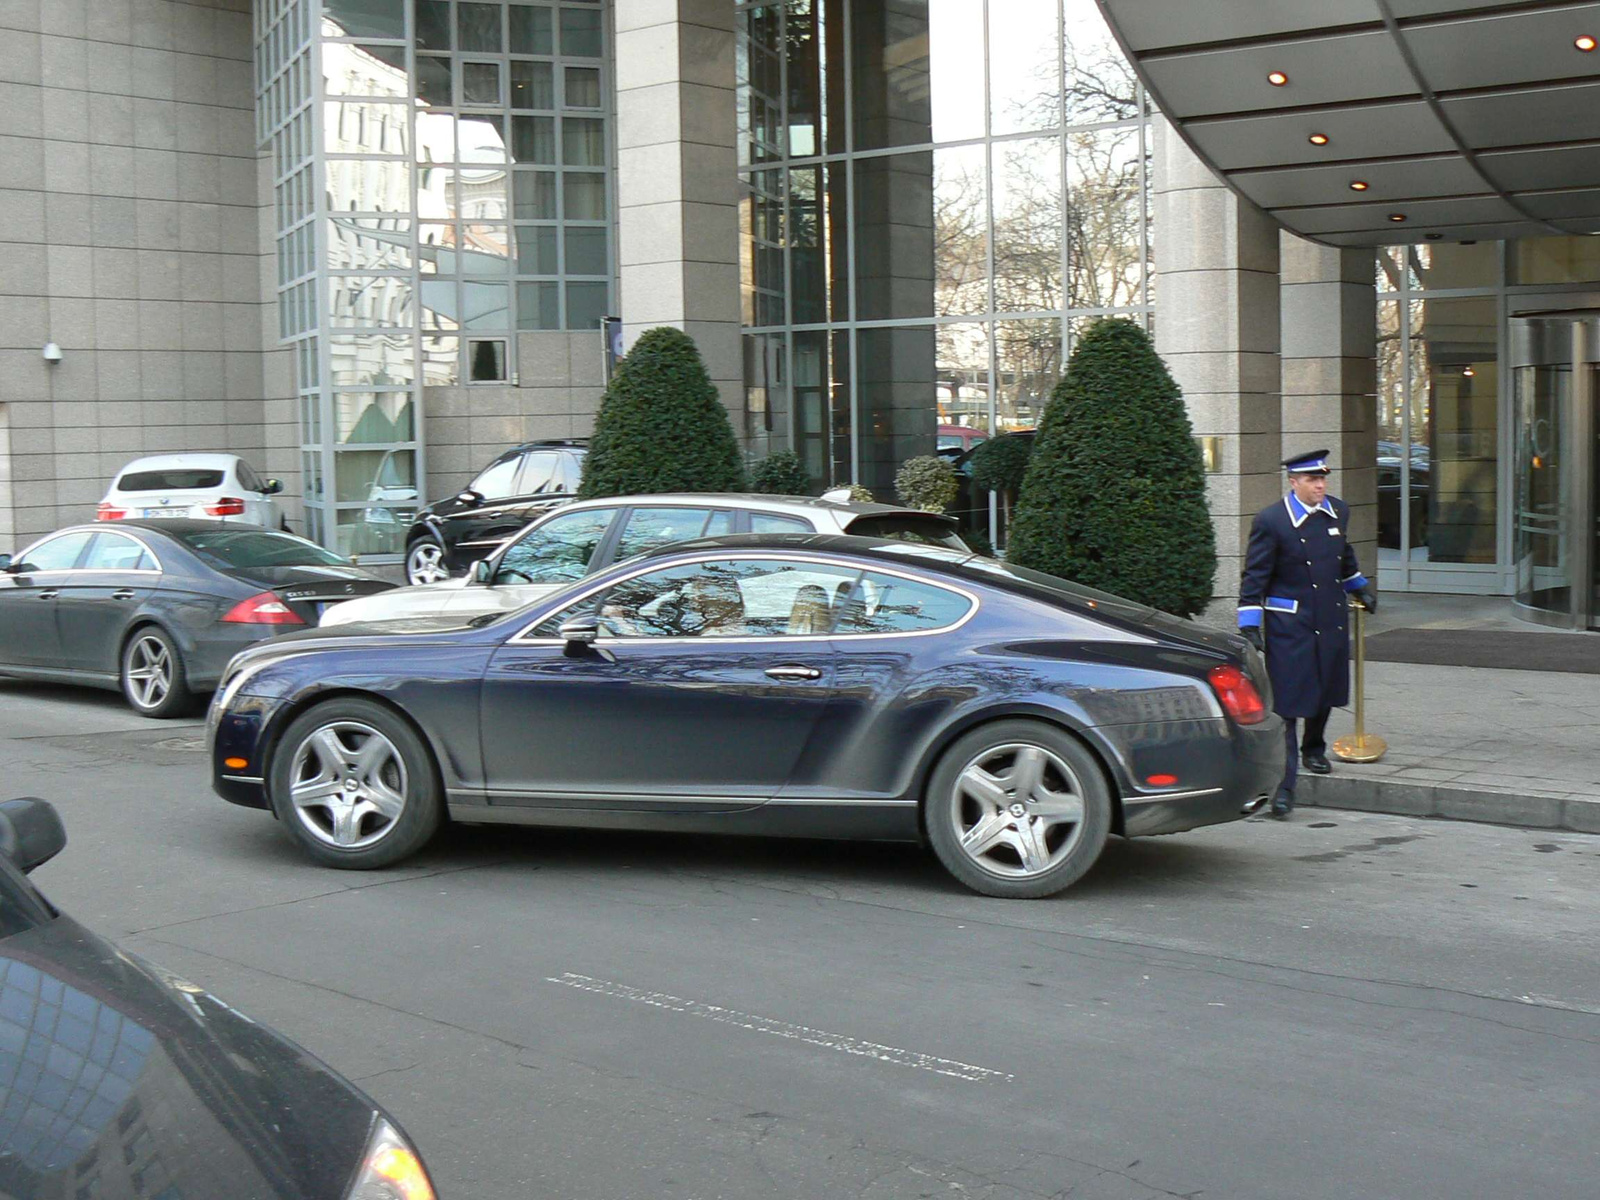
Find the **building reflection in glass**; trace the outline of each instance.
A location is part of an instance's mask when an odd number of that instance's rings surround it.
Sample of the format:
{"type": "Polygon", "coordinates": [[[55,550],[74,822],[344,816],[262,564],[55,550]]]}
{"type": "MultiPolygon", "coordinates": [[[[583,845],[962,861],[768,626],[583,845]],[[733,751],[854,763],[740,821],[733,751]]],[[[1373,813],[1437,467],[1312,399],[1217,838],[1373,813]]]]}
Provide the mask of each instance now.
{"type": "Polygon", "coordinates": [[[1149,319],[1148,142],[1142,93],[1090,0],[947,0],[793,0],[740,6],[737,59],[745,359],[753,452],[793,446],[819,486],[855,480],[891,500],[894,475],[906,458],[934,452],[937,424],[972,424],[984,431],[1031,427],[1058,377],[1076,318],[1126,312],[1149,319]],[[790,368],[778,383],[774,363],[790,368]]]}

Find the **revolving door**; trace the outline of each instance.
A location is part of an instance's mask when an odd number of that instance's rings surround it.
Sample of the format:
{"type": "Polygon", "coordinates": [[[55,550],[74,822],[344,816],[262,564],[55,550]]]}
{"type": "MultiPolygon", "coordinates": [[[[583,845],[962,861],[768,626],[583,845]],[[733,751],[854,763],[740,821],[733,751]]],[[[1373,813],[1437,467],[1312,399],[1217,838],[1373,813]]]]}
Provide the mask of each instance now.
{"type": "Polygon", "coordinates": [[[1600,530],[1597,526],[1597,460],[1600,456],[1596,407],[1600,400],[1600,316],[1587,313],[1512,318],[1511,329],[1515,429],[1513,559],[1515,571],[1515,605],[1519,616],[1548,625],[1582,629],[1600,627],[1600,530]]]}

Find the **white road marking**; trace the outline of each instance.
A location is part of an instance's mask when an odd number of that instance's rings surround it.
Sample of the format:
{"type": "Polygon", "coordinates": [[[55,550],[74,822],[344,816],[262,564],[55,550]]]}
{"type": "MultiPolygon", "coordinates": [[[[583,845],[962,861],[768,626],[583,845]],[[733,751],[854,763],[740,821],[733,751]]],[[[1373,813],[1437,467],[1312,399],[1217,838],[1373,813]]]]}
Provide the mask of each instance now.
{"type": "Polygon", "coordinates": [[[868,1057],[891,1064],[921,1069],[971,1082],[1013,1082],[1014,1075],[966,1063],[885,1045],[679,997],[573,973],[565,973],[558,977],[547,977],[548,982],[596,993],[630,1000],[673,1011],[704,1018],[845,1053],[868,1057]]]}

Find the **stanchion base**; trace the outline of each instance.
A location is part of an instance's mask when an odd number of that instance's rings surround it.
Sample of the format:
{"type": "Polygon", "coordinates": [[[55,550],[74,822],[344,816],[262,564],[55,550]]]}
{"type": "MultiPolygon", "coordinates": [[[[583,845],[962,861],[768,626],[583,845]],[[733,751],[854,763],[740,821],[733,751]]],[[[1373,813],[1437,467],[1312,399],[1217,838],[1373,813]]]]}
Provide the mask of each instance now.
{"type": "Polygon", "coordinates": [[[1358,763],[1369,763],[1379,761],[1387,751],[1387,744],[1384,738],[1368,734],[1360,737],[1353,736],[1336,739],[1331,748],[1334,756],[1343,761],[1358,763]]]}

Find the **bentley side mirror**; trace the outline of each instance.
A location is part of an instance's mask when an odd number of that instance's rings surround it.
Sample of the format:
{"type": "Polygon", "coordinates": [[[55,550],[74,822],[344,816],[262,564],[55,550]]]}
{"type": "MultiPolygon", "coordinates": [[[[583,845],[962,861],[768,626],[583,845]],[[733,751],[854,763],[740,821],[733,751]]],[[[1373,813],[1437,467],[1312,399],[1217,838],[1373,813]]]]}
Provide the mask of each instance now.
{"type": "Polygon", "coordinates": [[[24,872],[29,872],[56,856],[66,845],[66,833],[58,813],[49,802],[34,796],[0,802],[0,851],[24,872]]]}
{"type": "Polygon", "coordinates": [[[272,478],[266,481],[261,494],[269,496],[279,494],[283,491],[283,484],[280,479],[272,478]]]}
{"type": "Polygon", "coordinates": [[[570,645],[589,645],[597,640],[600,630],[600,623],[598,617],[592,614],[570,617],[559,626],[558,635],[570,645]]]}
{"type": "Polygon", "coordinates": [[[473,563],[469,573],[469,583],[474,586],[488,586],[492,579],[493,567],[488,559],[478,559],[473,563]]]}
{"type": "Polygon", "coordinates": [[[482,503],[484,498],[482,494],[469,488],[458,492],[455,498],[460,503],[466,506],[476,506],[482,503]]]}

